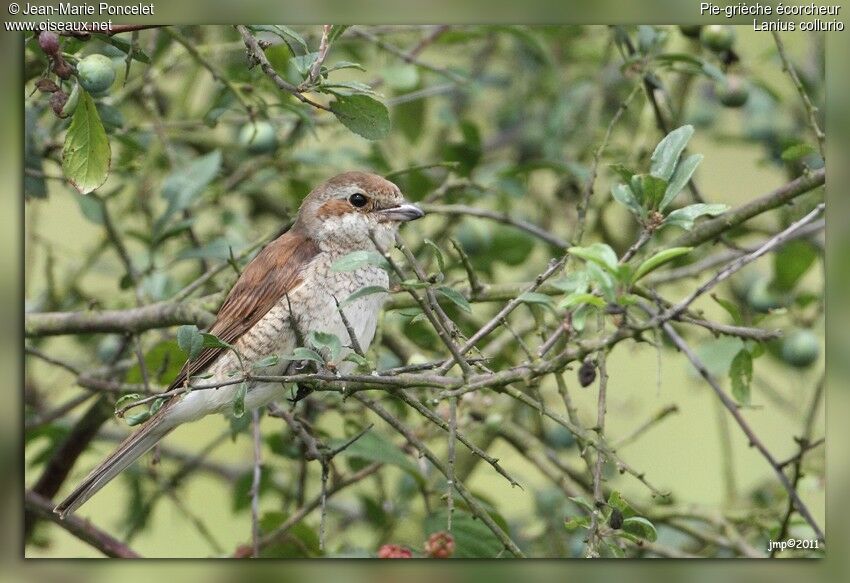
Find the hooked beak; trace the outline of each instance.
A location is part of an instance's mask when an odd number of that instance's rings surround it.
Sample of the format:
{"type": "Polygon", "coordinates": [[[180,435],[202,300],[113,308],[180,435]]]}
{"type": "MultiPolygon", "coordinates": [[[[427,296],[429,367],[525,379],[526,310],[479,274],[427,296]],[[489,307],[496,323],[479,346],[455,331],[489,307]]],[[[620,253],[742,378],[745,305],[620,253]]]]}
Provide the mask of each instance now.
{"type": "Polygon", "coordinates": [[[389,221],[404,222],[412,221],[423,217],[425,213],[417,206],[409,203],[405,203],[394,207],[379,211],[381,215],[384,219],[389,221]]]}

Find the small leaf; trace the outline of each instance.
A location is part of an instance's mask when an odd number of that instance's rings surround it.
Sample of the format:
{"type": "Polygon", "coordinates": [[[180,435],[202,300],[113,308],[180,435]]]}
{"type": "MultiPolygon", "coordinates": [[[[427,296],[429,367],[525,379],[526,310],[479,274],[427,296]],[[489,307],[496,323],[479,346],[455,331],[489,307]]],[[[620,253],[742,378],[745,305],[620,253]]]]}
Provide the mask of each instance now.
{"type": "Polygon", "coordinates": [[[322,350],[327,350],[331,362],[336,361],[342,349],[342,342],[335,334],[323,332],[313,331],[307,335],[307,341],[321,354],[322,350]]]}
{"type": "Polygon", "coordinates": [[[633,516],[623,520],[622,530],[628,533],[653,543],[657,538],[657,532],[654,526],[650,521],[643,517],[637,516],[633,516]]]}
{"type": "Polygon", "coordinates": [[[585,304],[589,304],[598,307],[603,308],[606,306],[606,302],[598,296],[590,293],[575,293],[567,296],[558,304],[558,308],[563,309],[567,309],[585,304]]]}
{"type": "Polygon", "coordinates": [[[165,398],[159,398],[154,400],[149,409],[149,415],[152,416],[156,414],[162,407],[166,403],[167,399],[165,398]]]}
{"type": "Polygon", "coordinates": [[[379,253],[375,251],[363,250],[358,250],[347,254],[334,262],[331,266],[331,272],[346,272],[355,270],[366,265],[374,265],[385,269],[389,269],[389,264],[385,258],[379,253]]]}
{"type": "Polygon", "coordinates": [[[328,39],[329,43],[332,43],[340,37],[351,25],[332,25],[331,29],[328,35],[328,39]]]}
{"type": "Polygon", "coordinates": [[[93,191],[102,185],[108,177],[111,160],[111,147],[94,101],[86,91],[80,88],[80,97],[64,141],[62,157],[62,168],[67,179],[82,195],[93,191]]]}
{"type": "Polygon", "coordinates": [[[586,269],[591,280],[597,284],[598,288],[607,302],[612,303],[616,301],[615,287],[615,283],[611,274],[605,271],[595,263],[588,263],[586,269]]]}
{"type": "Polygon", "coordinates": [[[203,347],[204,339],[196,325],[183,325],[178,328],[177,335],[177,341],[180,348],[187,356],[188,360],[194,360],[200,353],[203,347]]]}
{"type": "Polygon", "coordinates": [[[618,268],[618,260],[616,254],[611,247],[603,243],[596,243],[585,247],[570,247],[567,252],[589,262],[593,262],[612,274],[616,276],[618,268]]]}
{"type": "Polygon", "coordinates": [[[636,515],[635,511],[622,496],[619,491],[612,491],[607,501],[610,506],[619,510],[625,518],[631,517],[636,515]]]}
{"type": "Polygon", "coordinates": [[[423,242],[426,246],[430,247],[433,251],[439,267],[441,273],[445,271],[445,262],[443,254],[439,247],[431,240],[426,238],[423,242]]]}
{"type": "Polygon", "coordinates": [[[280,357],[277,355],[269,355],[253,363],[252,367],[255,369],[259,369],[271,367],[275,366],[279,363],[280,357]]]}
{"type": "Polygon", "coordinates": [[[626,184],[621,183],[613,185],[611,190],[612,196],[615,200],[626,207],[633,214],[639,217],[642,216],[642,209],[630,187],[626,184]]]}
{"type": "Polygon", "coordinates": [[[752,381],[753,371],[752,354],[745,348],[739,351],[732,361],[729,370],[729,374],[732,385],[732,395],[740,405],[750,405],[750,385],[752,381]]]}
{"type": "Polygon", "coordinates": [[[74,197],[78,203],[81,211],[86,218],[93,223],[99,225],[103,225],[104,219],[103,209],[101,200],[96,196],[81,196],[77,197],[74,197]]]}
{"type": "Polygon", "coordinates": [[[790,162],[796,161],[816,152],[815,148],[809,144],[803,143],[799,143],[786,148],[781,154],[782,160],[790,162]]]}
{"type": "Polygon", "coordinates": [[[233,416],[238,419],[244,415],[245,409],[245,398],[247,394],[247,388],[248,386],[246,382],[243,382],[238,385],[233,401],[233,416]]]}
{"type": "Polygon", "coordinates": [[[742,319],[740,311],[737,305],[733,302],[719,297],[715,294],[710,294],[712,299],[722,307],[732,318],[734,323],[738,325],[742,324],[742,319]]]}
{"type": "Polygon", "coordinates": [[[616,163],[608,166],[617,173],[626,183],[630,182],[632,177],[636,174],[633,170],[622,164],[616,163]]]}
{"type": "Polygon", "coordinates": [[[284,360],[295,361],[306,360],[318,363],[319,364],[324,364],[324,360],[322,358],[315,350],[304,347],[299,347],[294,349],[292,355],[285,357],[280,357],[284,360]]]}
{"type": "Polygon", "coordinates": [[[565,528],[569,531],[573,531],[579,528],[589,528],[590,522],[590,518],[586,516],[579,517],[571,517],[565,520],[564,524],[565,528]]]}
{"type": "Polygon", "coordinates": [[[689,125],[685,125],[670,132],[658,145],[652,155],[651,160],[651,167],[650,174],[665,181],[669,181],[674,173],[680,156],[694,132],[693,126],[689,125]]]}
{"type": "Polygon", "coordinates": [[[525,292],[518,297],[518,300],[524,303],[541,305],[551,307],[553,302],[552,298],[546,294],[534,292],[525,292]]]}
{"type": "MultiPolygon", "coordinates": [[[[395,466],[408,473],[421,484],[424,484],[424,479],[416,463],[389,439],[373,431],[369,431],[363,435],[338,454],[340,456],[371,462],[378,462],[395,466]]],[[[344,444],[348,439],[335,439],[329,441],[328,446],[333,449],[344,444]]]]}
{"type": "Polygon", "coordinates": [[[692,154],[678,164],[674,173],[668,184],[662,200],[658,207],[661,212],[669,205],[684,188],[701,162],[704,157],[700,154],[692,154]]]}
{"type": "Polygon", "coordinates": [[[390,122],[388,110],[384,104],[367,95],[359,94],[346,96],[337,94],[335,100],[329,105],[332,112],[340,122],[353,132],[369,140],[378,140],[388,136],[390,129],[390,122]]]}
{"type": "Polygon", "coordinates": [[[631,279],[631,283],[635,283],[644,277],[648,274],[664,264],[686,254],[690,253],[693,247],[677,247],[664,250],[657,253],[640,264],[631,279]]]}
{"type": "Polygon", "coordinates": [[[342,361],[354,362],[358,367],[368,368],[370,364],[368,359],[361,355],[354,352],[350,352],[342,361]]]}
{"type": "Polygon", "coordinates": [[[461,293],[454,289],[446,286],[438,287],[436,291],[451,301],[467,313],[471,313],[472,311],[471,307],[468,301],[461,293]]]}
{"type": "Polygon", "coordinates": [[[654,176],[650,175],[640,175],[642,198],[642,205],[645,209],[650,210],[657,209],[665,194],[668,184],[665,180],[654,176]]]}
{"type": "Polygon", "coordinates": [[[797,240],[788,242],[773,254],[773,276],[772,285],[778,292],[790,292],[811,267],[817,258],[818,254],[816,249],[811,243],[804,240],[797,240]]]}
{"type": "Polygon", "coordinates": [[[672,211],[664,220],[663,225],[668,226],[677,226],[687,230],[693,229],[694,221],[698,218],[705,215],[714,216],[721,214],[727,210],[728,206],[724,204],[711,204],[697,203],[672,211]]]}
{"type": "Polygon", "coordinates": [[[233,349],[234,347],[230,344],[220,339],[214,335],[210,333],[201,333],[204,348],[216,348],[233,349]]]}
{"type": "Polygon", "coordinates": [[[135,426],[145,422],[151,417],[149,411],[142,411],[142,412],[132,415],[124,417],[128,426],[135,426]]]}
{"type": "Polygon", "coordinates": [[[340,307],[348,306],[358,299],[371,295],[381,293],[389,293],[388,289],[382,286],[366,286],[354,292],[350,296],[340,303],[340,307]]]}
{"type": "Polygon", "coordinates": [[[586,510],[588,514],[593,514],[595,511],[594,507],[588,502],[584,498],[576,496],[577,497],[568,497],[571,501],[580,507],[586,510]]]}
{"type": "Polygon", "coordinates": [[[114,407],[115,411],[119,410],[123,407],[142,398],[141,394],[135,393],[131,393],[122,396],[115,401],[114,407]]]}

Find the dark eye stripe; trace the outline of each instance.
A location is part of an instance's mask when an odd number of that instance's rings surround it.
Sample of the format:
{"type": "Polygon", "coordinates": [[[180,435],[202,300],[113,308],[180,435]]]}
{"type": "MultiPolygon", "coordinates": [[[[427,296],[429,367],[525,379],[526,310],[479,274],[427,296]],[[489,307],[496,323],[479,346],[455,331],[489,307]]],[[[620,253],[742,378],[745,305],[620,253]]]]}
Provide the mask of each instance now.
{"type": "Polygon", "coordinates": [[[366,205],[368,201],[367,197],[363,194],[358,192],[353,194],[349,198],[349,202],[354,206],[358,208],[362,208],[366,205]]]}

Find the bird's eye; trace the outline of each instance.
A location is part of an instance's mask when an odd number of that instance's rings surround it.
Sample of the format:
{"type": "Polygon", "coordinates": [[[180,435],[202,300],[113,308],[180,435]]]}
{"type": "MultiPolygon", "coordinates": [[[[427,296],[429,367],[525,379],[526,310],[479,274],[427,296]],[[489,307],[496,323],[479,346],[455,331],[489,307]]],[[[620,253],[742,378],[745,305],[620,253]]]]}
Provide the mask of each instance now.
{"type": "Polygon", "coordinates": [[[367,202],[367,197],[363,194],[358,192],[353,194],[349,197],[349,202],[355,207],[361,208],[361,207],[365,206],[367,202]]]}

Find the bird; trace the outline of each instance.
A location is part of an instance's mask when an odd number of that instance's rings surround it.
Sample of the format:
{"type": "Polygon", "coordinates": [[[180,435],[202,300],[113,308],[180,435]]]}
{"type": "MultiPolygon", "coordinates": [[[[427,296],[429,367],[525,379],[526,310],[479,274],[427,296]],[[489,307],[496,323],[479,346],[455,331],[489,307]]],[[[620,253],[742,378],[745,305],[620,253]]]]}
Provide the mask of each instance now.
{"type": "MultiPolygon", "coordinates": [[[[232,379],[258,361],[278,362],[263,370],[263,376],[287,374],[300,365],[291,356],[299,341],[311,333],[334,334],[344,345],[337,370],[344,375],[356,365],[343,359],[355,345],[366,351],[373,339],[386,292],[369,293],[345,302],[352,294],[370,285],[388,289],[388,272],[372,262],[358,263],[354,269],[341,269],[334,263],[354,252],[389,249],[401,224],[423,217],[423,210],[407,201],[396,184],[375,174],[352,170],[335,176],[313,189],[302,201],[292,227],[265,247],[248,263],[222,304],[208,332],[224,342],[221,346],[204,348],[196,358],[187,362],[168,388],[177,393],[86,476],[72,492],[53,509],[62,518],[67,517],[177,427],[215,413],[232,413],[238,386],[232,379]],[[203,384],[223,386],[180,391],[196,376],[204,376],[203,384]],[[357,345],[349,336],[356,335],[357,345]]],[[[283,384],[249,380],[243,408],[252,411],[287,395],[283,384]]]]}

